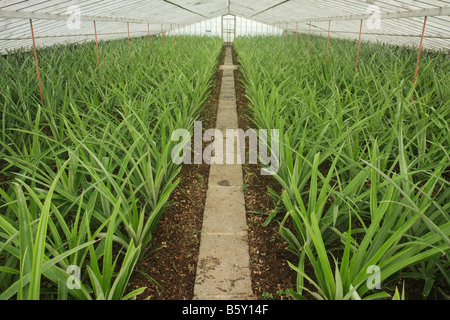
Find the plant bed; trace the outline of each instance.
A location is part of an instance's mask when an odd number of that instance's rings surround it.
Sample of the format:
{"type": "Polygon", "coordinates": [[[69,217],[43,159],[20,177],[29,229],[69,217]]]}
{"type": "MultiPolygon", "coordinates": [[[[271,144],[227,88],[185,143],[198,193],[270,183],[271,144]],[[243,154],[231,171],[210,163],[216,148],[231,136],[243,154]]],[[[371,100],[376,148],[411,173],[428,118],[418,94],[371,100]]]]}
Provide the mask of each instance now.
{"type": "MultiPolygon", "coordinates": [[[[152,241],[153,245],[145,257],[136,265],[136,271],[130,279],[128,290],[132,291],[141,287],[147,288],[137,299],[141,300],[145,299],[156,300],[192,300],[198,259],[204,208],[206,197],[210,168],[208,164],[194,165],[183,165],[179,175],[180,183],[169,199],[170,206],[163,215],[153,235],[152,241]]],[[[222,50],[210,94],[201,115],[204,130],[215,126],[222,76],[223,72],[219,70],[219,66],[223,63],[226,51],[222,50]]],[[[203,148],[209,144],[205,142],[203,148]]]]}
{"type": "MultiPolygon", "coordinates": [[[[181,188],[170,197],[180,181],[176,179],[182,169],[171,160],[172,143],[170,134],[177,129],[192,129],[193,121],[200,117],[209,93],[223,42],[219,38],[203,39],[191,37],[164,47],[158,39],[134,39],[131,54],[121,49],[129,44],[124,41],[101,42],[103,60],[100,77],[97,64],[91,64],[90,55],[92,47],[88,44],[49,48],[39,52],[43,79],[44,105],[36,104],[36,77],[29,77],[35,69],[28,52],[18,53],[1,62],[5,75],[1,80],[12,87],[3,93],[2,126],[0,144],[0,234],[0,299],[112,300],[131,299],[142,293],[142,289],[127,291],[128,281],[138,262],[149,252],[160,253],[163,249],[155,250],[162,243],[152,243],[155,226],[160,227],[161,214],[168,208],[169,201],[180,201],[181,188]],[[77,291],[66,283],[68,279],[79,279],[77,291]],[[202,50],[198,50],[198,44],[202,44],[202,50]],[[128,68],[131,59],[133,69],[128,68]],[[76,273],[70,277],[70,270],[76,273]],[[22,72],[17,72],[18,64],[22,72]]],[[[184,175],[193,197],[198,196],[194,188],[205,183],[201,171],[192,176],[184,175]]]]}
{"type": "MultiPolygon", "coordinates": [[[[291,41],[286,43],[270,38],[239,38],[235,43],[245,80],[244,85],[248,102],[246,109],[255,128],[278,129],[282,132],[280,150],[280,170],[275,177],[285,190],[275,190],[277,203],[288,215],[282,237],[289,243],[289,249],[299,254],[305,263],[296,268],[298,257],[294,257],[293,268],[305,278],[304,285],[315,299],[381,298],[390,299],[396,288],[401,291],[405,281],[405,298],[411,300],[423,297],[417,294],[423,287],[423,277],[437,280],[426,284],[431,288],[429,299],[442,298],[449,289],[441,283],[448,265],[442,255],[448,248],[448,225],[442,213],[449,210],[444,199],[448,194],[434,192],[446,184],[441,175],[445,171],[442,163],[428,163],[435,175],[424,182],[423,168],[418,162],[416,170],[409,166],[408,157],[419,152],[425,156],[427,150],[418,136],[409,137],[410,129],[403,129],[404,135],[385,135],[391,128],[388,124],[382,132],[379,126],[365,126],[355,121],[359,116],[350,114],[353,106],[348,99],[335,99],[344,92],[357,92],[363,99],[367,85],[363,90],[354,73],[349,71],[346,86],[335,85],[345,77],[342,72],[336,73],[337,67],[329,63],[324,72],[314,73],[311,67],[323,65],[323,60],[315,61],[316,56],[303,56],[298,45],[291,41]],[[379,265],[382,290],[373,290],[369,285],[369,268],[379,265]],[[398,154],[387,149],[380,150],[382,138],[398,147],[398,154]],[[427,197],[436,199],[429,211],[420,200],[427,197]],[[403,140],[417,142],[422,149],[407,148],[403,140]],[[361,132],[377,140],[361,144],[361,132]],[[427,220],[433,219],[433,225],[427,229],[419,217],[427,220]],[[393,157],[398,164],[398,168],[389,166],[389,157],[393,157]],[[413,181],[422,189],[405,186],[413,181]],[[310,280],[319,284],[313,288],[308,287],[310,280]],[[414,208],[402,206],[407,200],[414,208]],[[412,178],[405,183],[406,171],[412,178]],[[339,103],[338,113],[332,106],[339,103]],[[358,286],[357,295],[351,286],[358,286]],[[354,134],[346,141],[342,138],[354,134]],[[379,164],[373,160],[384,159],[379,164]],[[333,72],[338,74],[333,77],[329,76],[333,72]],[[335,267],[341,268],[336,274],[335,267]],[[389,193],[390,198],[382,198],[389,193]],[[437,268],[442,274],[440,279],[437,268]]],[[[414,117],[406,112],[404,117],[395,116],[397,127],[410,126],[414,117]]],[[[291,294],[299,299],[311,297],[300,291],[291,294]]],[[[436,134],[436,143],[447,144],[444,137],[436,134]]],[[[418,94],[426,104],[429,97],[418,94]]],[[[441,109],[444,102],[435,101],[441,109]]],[[[379,83],[390,83],[388,78],[379,83]]],[[[374,108],[374,112],[379,112],[380,108],[374,108]]]]}
{"type": "MultiPolygon", "coordinates": [[[[244,193],[247,214],[249,250],[251,262],[251,275],[253,292],[261,300],[288,300],[286,290],[295,286],[296,274],[289,266],[287,261],[293,262],[297,259],[295,255],[287,250],[287,243],[279,236],[279,222],[275,218],[267,226],[263,226],[270,212],[275,209],[275,203],[268,191],[268,187],[281,193],[281,187],[271,176],[261,176],[260,171],[260,165],[252,165],[247,163],[243,165],[244,193]]],[[[239,128],[245,131],[252,127],[250,110],[246,107],[248,103],[242,83],[243,79],[241,72],[238,68],[235,72],[235,83],[239,128]]],[[[235,52],[233,49],[233,64],[240,65],[235,52]]]]}

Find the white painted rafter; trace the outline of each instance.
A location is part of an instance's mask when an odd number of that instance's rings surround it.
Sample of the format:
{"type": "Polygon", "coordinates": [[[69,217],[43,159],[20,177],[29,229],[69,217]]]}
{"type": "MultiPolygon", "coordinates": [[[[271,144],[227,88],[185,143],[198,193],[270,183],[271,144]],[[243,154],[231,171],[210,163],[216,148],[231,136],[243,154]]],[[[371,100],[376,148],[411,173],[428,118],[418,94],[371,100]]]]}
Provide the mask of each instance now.
{"type": "MultiPolygon", "coordinates": [[[[0,18],[11,19],[26,19],[49,20],[66,21],[72,16],[65,14],[54,14],[38,12],[20,11],[4,10],[0,10],[0,18]]],[[[83,21],[110,22],[115,22],[147,24],[149,23],[156,24],[160,24],[171,23],[171,21],[153,21],[142,19],[129,18],[117,17],[100,16],[80,15],[80,20],[83,21]]]]}
{"type": "MultiPolygon", "coordinates": [[[[397,12],[382,12],[379,17],[384,20],[394,19],[426,17],[431,17],[450,16],[450,6],[447,7],[433,8],[425,9],[413,10],[397,12]]],[[[317,18],[305,19],[295,20],[297,19],[292,19],[284,21],[280,21],[280,23],[311,22],[337,21],[360,20],[366,20],[371,18],[372,14],[354,14],[356,15],[334,16],[323,17],[317,18]]]]}

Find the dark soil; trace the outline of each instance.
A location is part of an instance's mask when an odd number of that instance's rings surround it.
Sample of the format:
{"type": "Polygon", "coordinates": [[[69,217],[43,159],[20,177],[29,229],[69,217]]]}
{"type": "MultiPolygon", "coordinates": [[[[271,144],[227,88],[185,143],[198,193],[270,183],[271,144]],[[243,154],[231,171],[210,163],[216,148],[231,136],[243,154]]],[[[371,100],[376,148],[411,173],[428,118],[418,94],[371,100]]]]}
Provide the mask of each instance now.
{"type": "Polygon", "coordinates": [[[2,173],[5,169],[7,165],[7,162],[1,159],[0,160],[0,185],[5,182],[5,183],[11,180],[12,180],[12,178],[4,173],[2,173]]]}
{"type": "Polygon", "coordinates": [[[195,274],[201,233],[203,215],[209,172],[209,167],[205,165],[183,166],[179,177],[181,181],[169,200],[174,204],[168,208],[162,217],[153,235],[152,241],[153,247],[136,266],[136,270],[130,279],[128,291],[142,287],[148,288],[138,298],[139,300],[148,298],[154,300],[192,300],[195,280],[195,274]]]}

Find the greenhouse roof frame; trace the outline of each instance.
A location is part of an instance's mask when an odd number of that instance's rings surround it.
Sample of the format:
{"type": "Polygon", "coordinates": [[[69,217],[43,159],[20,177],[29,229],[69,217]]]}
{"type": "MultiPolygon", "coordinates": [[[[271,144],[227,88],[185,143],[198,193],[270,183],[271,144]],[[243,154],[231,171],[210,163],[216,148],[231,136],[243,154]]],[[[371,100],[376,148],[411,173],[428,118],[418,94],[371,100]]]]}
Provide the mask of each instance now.
{"type": "MultiPolygon", "coordinates": [[[[411,18],[428,16],[429,17],[446,16],[450,15],[450,7],[445,7],[413,10],[398,12],[385,12],[380,14],[381,19],[390,19],[411,18]]],[[[54,14],[38,12],[19,11],[9,10],[0,10],[0,18],[13,19],[32,19],[55,20],[60,20],[65,21],[71,16],[68,14],[54,14]]],[[[80,19],[84,21],[111,22],[120,22],[161,24],[170,23],[174,22],[161,20],[160,21],[140,19],[115,17],[82,15],[80,15],[80,19]]],[[[278,21],[278,23],[316,22],[327,21],[366,20],[373,15],[365,13],[367,14],[361,14],[342,16],[331,16],[297,20],[293,19],[284,21],[278,21]]],[[[204,17],[207,19],[212,19],[208,17],[204,17]]],[[[236,15],[232,13],[226,13],[229,14],[236,15]]]]}
{"type": "Polygon", "coordinates": [[[33,19],[40,46],[46,46],[58,43],[88,41],[93,41],[92,21],[99,22],[99,34],[102,41],[127,37],[126,23],[133,23],[132,36],[142,36],[147,34],[149,25],[151,34],[161,33],[161,23],[165,31],[177,26],[188,25],[230,14],[285,29],[306,33],[310,23],[315,22],[312,29],[313,34],[326,35],[328,27],[328,21],[333,21],[331,33],[333,37],[356,39],[359,32],[359,20],[370,20],[375,16],[382,21],[382,27],[375,30],[366,25],[363,31],[364,39],[370,41],[383,41],[394,44],[414,46],[418,45],[416,38],[421,36],[423,17],[428,17],[424,48],[439,50],[450,50],[450,1],[432,0],[342,0],[327,1],[305,0],[261,0],[257,2],[248,0],[215,0],[211,1],[197,0],[131,0],[126,2],[119,0],[46,0],[2,0],[0,4],[0,51],[3,53],[23,47],[29,47],[31,38],[28,20],[33,19]],[[68,24],[74,17],[79,20],[79,28],[69,28],[68,24]],[[374,11],[374,7],[379,9],[378,17],[374,11]],[[72,8],[78,8],[79,12],[75,14],[72,8]]]}

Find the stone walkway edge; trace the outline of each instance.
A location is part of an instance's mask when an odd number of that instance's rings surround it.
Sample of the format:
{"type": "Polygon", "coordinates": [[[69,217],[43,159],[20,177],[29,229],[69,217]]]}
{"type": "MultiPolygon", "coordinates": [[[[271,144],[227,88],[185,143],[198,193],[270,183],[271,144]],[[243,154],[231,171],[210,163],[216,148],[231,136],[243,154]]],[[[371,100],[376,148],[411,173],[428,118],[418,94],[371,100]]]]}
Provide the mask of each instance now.
{"type": "MultiPolygon", "coordinates": [[[[250,263],[244,194],[242,189],[243,181],[242,166],[234,164],[211,164],[200,246],[200,250],[194,289],[194,300],[248,300],[254,297],[251,286],[250,269],[250,263]]],[[[233,65],[231,47],[226,47],[225,60],[224,64],[220,69],[224,71],[218,109],[216,128],[220,130],[229,129],[238,129],[234,72],[237,67],[233,65]]]]}

